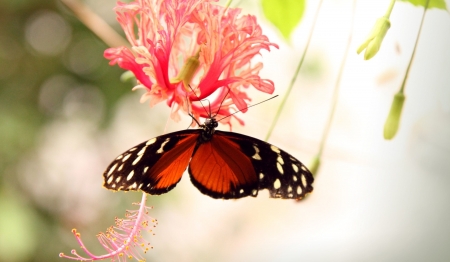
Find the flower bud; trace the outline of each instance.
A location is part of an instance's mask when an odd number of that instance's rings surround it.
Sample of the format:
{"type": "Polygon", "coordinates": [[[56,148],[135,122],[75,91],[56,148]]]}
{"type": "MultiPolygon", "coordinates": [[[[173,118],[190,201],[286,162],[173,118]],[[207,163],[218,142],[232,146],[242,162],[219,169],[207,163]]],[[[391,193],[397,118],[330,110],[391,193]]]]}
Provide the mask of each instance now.
{"type": "Polygon", "coordinates": [[[388,18],[386,17],[382,17],[377,20],[377,21],[369,36],[363,44],[357,49],[357,53],[360,54],[365,48],[364,60],[368,60],[375,56],[380,48],[382,42],[387,32],[390,27],[390,22],[388,18]]]}
{"type": "Polygon", "coordinates": [[[387,119],[384,126],[384,138],[388,140],[392,139],[396,134],[398,129],[402,110],[405,99],[404,93],[400,92],[394,96],[394,99],[387,119]]]}

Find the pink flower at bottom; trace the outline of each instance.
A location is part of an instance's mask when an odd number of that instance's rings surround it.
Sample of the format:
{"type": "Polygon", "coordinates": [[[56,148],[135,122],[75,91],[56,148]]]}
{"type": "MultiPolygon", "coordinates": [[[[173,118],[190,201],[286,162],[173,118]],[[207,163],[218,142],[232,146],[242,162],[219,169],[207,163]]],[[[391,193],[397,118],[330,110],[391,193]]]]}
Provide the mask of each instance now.
{"type": "Polygon", "coordinates": [[[72,231],[82,250],[86,253],[88,257],[84,257],[78,254],[74,248],[71,252],[72,256],[65,255],[63,252],[58,255],[61,257],[81,261],[92,261],[108,259],[120,261],[124,261],[134,258],[140,261],[145,261],[141,254],[141,252],[145,253],[152,248],[149,243],[145,240],[141,234],[142,231],[147,231],[152,232],[151,228],[155,227],[157,223],[155,219],[151,218],[147,212],[152,208],[145,205],[146,199],[146,194],[143,194],[141,203],[134,203],[140,206],[138,210],[127,210],[125,219],[115,218],[115,226],[112,226],[107,229],[106,233],[101,232],[96,236],[108,254],[100,255],[95,255],[88,250],[81,239],[81,235],[74,228],[72,231]]]}
{"type": "MultiPolygon", "coordinates": [[[[228,115],[233,111],[239,110],[246,111],[247,104],[250,100],[245,91],[250,85],[260,91],[271,94],[274,90],[274,83],[267,79],[260,79],[259,72],[263,66],[262,63],[254,63],[250,61],[264,49],[270,51],[270,46],[278,48],[276,44],[270,42],[264,34],[253,15],[240,15],[240,9],[222,7],[208,0],[138,0],[128,4],[119,2],[116,8],[117,18],[131,44],[131,49],[124,47],[108,48],[103,55],[110,60],[110,65],[117,64],[122,68],[133,72],[139,83],[135,88],[143,88],[147,91],[142,97],[141,102],[150,99],[150,106],[163,101],[174,108],[172,116],[173,120],[179,120],[179,110],[192,113],[196,118],[205,117],[210,113],[219,117],[228,115]],[[207,99],[206,108],[210,107],[212,112],[207,112],[197,101],[207,99]]],[[[229,123],[230,118],[225,118],[222,122],[229,123]]]]}

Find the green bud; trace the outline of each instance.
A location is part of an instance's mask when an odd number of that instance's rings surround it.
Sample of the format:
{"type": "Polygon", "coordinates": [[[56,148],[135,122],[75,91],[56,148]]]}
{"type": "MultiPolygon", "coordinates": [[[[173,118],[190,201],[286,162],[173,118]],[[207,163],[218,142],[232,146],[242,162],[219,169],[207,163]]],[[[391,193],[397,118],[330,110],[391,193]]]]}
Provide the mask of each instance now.
{"type": "Polygon", "coordinates": [[[136,79],[135,76],[132,71],[126,71],[120,76],[120,80],[123,82],[134,81],[136,79]]]}
{"type": "Polygon", "coordinates": [[[384,138],[388,140],[392,139],[396,134],[399,126],[403,105],[405,100],[405,96],[401,91],[394,96],[394,99],[387,119],[384,126],[384,138]]]}
{"type": "Polygon", "coordinates": [[[363,44],[357,49],[357,53],[359,54],[364,50],[365,50],[364,59],[368,60],[375,56],[379,50],[381,46],[383,40],[387,32],[390,27],[390,22],[388,18],[386,17],[382,17],[377,20],[377,21],[369,36],[363,44]]]}
{"type": "Polygon", "coordinates": [[[312,160],[309,166],[309,169],[313,175],[315,178],[315,176],[319,169],[320,165],[320,156],[318,155],[316,155],[312,160]]]}

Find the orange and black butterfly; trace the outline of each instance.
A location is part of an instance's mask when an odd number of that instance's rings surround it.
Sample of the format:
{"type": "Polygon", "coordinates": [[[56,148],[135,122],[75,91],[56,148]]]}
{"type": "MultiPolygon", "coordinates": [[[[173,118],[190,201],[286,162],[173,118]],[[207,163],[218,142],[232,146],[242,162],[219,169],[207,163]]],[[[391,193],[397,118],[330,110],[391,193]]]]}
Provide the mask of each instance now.
{"type": "Polygon", "coordinates": [[[218,124],[215,118],[211,117],[198,129],[190,129],[167,134],[153,138],[130,149],[117,157],[108,167],[104,173],[104,188],[118,191],[141,190],[149,194],[156,195],[165,193],[173,189],[180,180],[187,167],[192,182],[202,193],[214,198],[233,199],[249,196],[257,197],[259,190],[268,189],[272,198],[301,199],[313,190],[312,184],[314,180],[313,176],[306,166],[291,155],[275,146],[255,138],[232,132],[216,131],[218,124]]]}

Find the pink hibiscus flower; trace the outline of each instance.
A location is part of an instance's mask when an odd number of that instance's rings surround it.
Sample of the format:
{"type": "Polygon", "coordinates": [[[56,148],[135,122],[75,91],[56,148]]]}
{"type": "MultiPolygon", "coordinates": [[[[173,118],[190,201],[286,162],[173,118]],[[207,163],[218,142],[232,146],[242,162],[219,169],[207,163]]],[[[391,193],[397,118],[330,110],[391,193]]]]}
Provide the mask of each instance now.
{"type": "MultiPolygon", "coordinates": [[[[253,15],[240,15],[240,9],[221,7],[207,0],[138,0],[127,4],[119,2],[116,8],[117,18],[131,44],[131,49],[126,47],[108,48],[103,55],[110,60],[111,65],[118,64],[121,68],[132,71],[138,80],[138,84],[134,89],[143,88],[147,91],[142,97],[141,102],[150,99],[150,106],[165,100],[168,106],[173,107],[172,119],[176,121],[180,119],[179,110],[192,113],[197,120],[201,117],[208,117],[208,113],[218,114],[218,118],[229,115],[233,111],[239,110],[246,111],[247,103],[251,100],[244,91],[251,86],[260,91],[271,94],[274,90],[274,83],[267,79],[261,79],[259,75],[263,63],[251,63],[252,58],[259,54],[261,49],[270,50],[270,46],[278,48],[276,44],[270,42],[264,34],[253,15]],[[197,101],[207,99],[212,112],[207,112],[197,101]]],[[[230,118],[226,118],[221,122],[230,124],[230,118]]]]}

